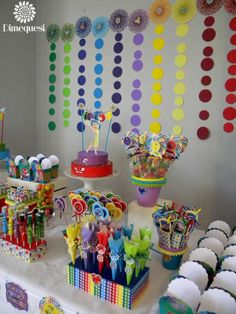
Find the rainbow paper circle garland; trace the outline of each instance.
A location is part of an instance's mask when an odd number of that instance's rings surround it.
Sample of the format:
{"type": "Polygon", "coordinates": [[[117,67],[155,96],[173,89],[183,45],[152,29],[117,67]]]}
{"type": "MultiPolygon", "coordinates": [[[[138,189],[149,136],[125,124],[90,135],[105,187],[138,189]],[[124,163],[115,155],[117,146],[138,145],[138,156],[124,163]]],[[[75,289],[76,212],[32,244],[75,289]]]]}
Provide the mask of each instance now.
{"type": "Polygon", "coordinates": [[[71,59],[70,54],[72,49],[72,45],[71,42],[73,41],[75,34],[75,27],[73,24],[67,23],[62,27],[61,34],[61,39],[64,43],[64,65],[63,69],[64,77],[64,86],[63,90],[64,102],[63,119],[64,119],[63,123],[64,127],[68,127],[70,124],[70,120],[71,112],[69,108],[70,106],[70,101],[69,99],[71,94],[70,83],[71,83],[70,74],[72,69],[71,66],[71,59]]]}
{"type": "MultiPolygon", "coordinates": [[[[92,24],[90,19],[85,16],[81,16],[77,21],[75,27],[75,32],[79,39],[79,47],[80,47],[78,52],[79,66],[78,68],[79,74],[77,81],[79,86],[78,93],[79,97],[77,101],[77,105],[80,106],[81,104],[85,105],[86,104],[85,97],[85,89],[84,87],[86,83],[86,78],[85,73],[86,69],[85,65],[85,61],[87,54],[85,49],[86,43],[86,39],[85,39],[89,34],[91,31],[92,24]]],[[[84,126],[83,122],[78,122],[77,126],[77,130],[81,133],[84,128],[85,130],[85,124],[84,126]]],[[[81,116],[82,112],[82,111],[79,107],[78,111],[78,115],[81,116]]]]}
{"type": "MultiPolygon", "coordinates": [[[[112,103],[116,105],[117,106],[122,100],[122,96],[120,92],[119,91],[121,87],[121,83],[120,78],[123,74],[123,70],[121,66],[122,58],[121,54],[123,50],[123,45],[122,40],[123,36],[121,32],[127,27],[128,23],[128,18],[129,18],[128,14],[125,10],[121,9],[118,9],[111,14],[109,24],[110,24],[110,28],[115,32],[116,32],[115,37],[115,43],[113,47],[114,53],[115,53],[114,60],[115,65],[112,71],[112,74],[115,79],[114,83],[113,84],[114,91],[111,97],[112,103]]],[[[114,122],[111,126],[111,130],[115,133],[119,133],[121,129],[120,125],[118,122],[114,122]]],[[[113,112],[113,116],[118,117],[120,114],[120,109],[118,108],[113,112]]]]}
{"type": "MultiPolygon", "coordinates": [[[[234,17],[230,20],[229,25],[229,26],[231,33],[231,35],[229,40],[232,47],[230,51],[228,52],[227,56],[227,60],[229,64],[228,66],[228,70],[229,78],[226,80],[225,85],[225,90],[229,93],[226,97],[226,101],[228,105],[231,105],[223,109],[223,116],[225,120],[230,121],[228,122],[224,123],[223,130],[227,133],[232,133],[234,130],[234,125],[231,121],[233,121],[236,117],[236,108],[231,106],[236,103],[236,94],[235,96],[236,88],[236,80],[235,76],[236,72],[236,23],[236,17],[234,17]]],[[[235,4],[230,6],[230,1],[228,1],[225,5],[225,10],[227,7],[227,12],[231,14],[233,14],[230,12],[234,12],[235,15],[236,13],[235,4]]]]}
{"type": "MultiPolygon", "coordinates": [[[[181,41],[178,44],[176,48],[177,52],[175,59],[175,64],[178,69],[176,72],[176,78],[177,82],[175,84],[173,89],[175,94],[175,105],[177,106],[172,112],[172,118],[176,121],[181,121],[184,119],[185,115],[182,105],[184,104],[184,95],[186,91],[186,85],[183,81],[185,76],[184,68],[187,62],[186,49],[187,47],[185,43],[181,41]]],[[[177,0],[172,7],[172,16],[175,21],[180,24],[176,28],[176,35],[180,38],[186,37],[189,31],[189,25],[187,24],[194,16],[196,12],[196,5],[194,0],[187,1],[183,0],[177,0]]],[[[182,127],[178,124],[173,127],[173,133],[179,136],[182,132],[182,127]]]]}
{"type": "MultiPolygon", "coordinates": [[[[204,19],[204,24],[206,27],[202,33],[202,38],[208,45],[204,47],[203,52],[204,57],[200,64],[203,71],[208,72],[201,79],[201,84],[203,85],[203,89],[199,93],[199,100],[203,103],[209,103],[212,99],[212,93],[209,87],[212,81],[212,79],[209,73],[214,66],[214,61],[212,57],[214,50],[209,44],[211,42],[215,39],[216,34],[215,30],[212,26],[214,25],[215,21],[213,16],[210,15],[204,19]]],[[[202,140],[206,140],[210,135],[210,130],[206,127],[200,127],[197,131],[198,138],[202,140]]],[[[199,118],[204,121],[208,120],[210,114],[208,110],[204,109],[199,112],[199,118]]],[[[214,8],[215,13],[217,9],[219,10],[221,6],[219,0],[216,7],[212,7],[210,11],[209,8],[207,12],[211,12],[214,8]]]]}
{"type": "MultiPolygon", "coordinates": [[[[46,36],[50,44],[50,52],[49,57],[50,65],[49,86],[49,93],[50,91],[49,98],[49,102],[52,107],[49,110],[49,114],[52,118],[54,116],[56,111],[55,110],[56,97],[55,93],[56,89],[55,85],[56,81],[56,77],[55,73],[56,67],[55,63],[57,58],[56,50],[57,46],[56,44],[60,37],[60,27],[56,24],[52,24],[47,27],[46,36]]],[[[55,121],[51,119],[48,124],[48,128],[50,131],[54,131],[56,129],[56,125],[55,121]]]]}
{"type": "MultiPolygon", "coordinates": [[[[150,20],[155,24],[155,32],[158,36],[153,41],[153,47],[158,53],[154,55],[153,60],[154,67],[152,71],[152,77],[155,81],[153,82],[152,89],[153,91],[151,97],[151,103],[155,106],[160,106],[163,100],[162,96],[160,92],[162,88],[161,80],[162,80],[164,75],[164,71],[161,65],[163,61],[163,57],[161,53],[165,46],[165,41],[162,35],[165,30],[163,23],[167,21],[171,13],[171,6],[168,0],[155,0],[149,9],[149,14],[150,20]]],[[[156,119],[150,124],[150,132],[156,133],[161,131],[161,124],[157,120],[160,116],[160,110],[156,108],[152,110],[152,119],[156,119]]]]}
{"type": "MultiPolygon", "coordinates": [[[[138,47],[134,52],[133,57],[134,55],[134,60],[132,64],[132,70],[138,73],[143,70],[142,51],[140,48],[142,44],[143,46],[144,40],[144,36],[142,33],[147,27],[149,23],[149,18],[148,13],[144,10],[138,9],[130,14],[128,26],[131,32],[135,33],[133,40],[133,44],[138,47]]],[[[133,88],[131,92],[131,98],[133,102],[132,109],[133,114],[130,119],[130,122],[133,128],[132,132],[139,133],[139,127],[141,123],[141,118],[138,113],[140,110],[140,102],[142,98],[141,83],[139,76],[134,78],[132,85],[133,88]]]]}

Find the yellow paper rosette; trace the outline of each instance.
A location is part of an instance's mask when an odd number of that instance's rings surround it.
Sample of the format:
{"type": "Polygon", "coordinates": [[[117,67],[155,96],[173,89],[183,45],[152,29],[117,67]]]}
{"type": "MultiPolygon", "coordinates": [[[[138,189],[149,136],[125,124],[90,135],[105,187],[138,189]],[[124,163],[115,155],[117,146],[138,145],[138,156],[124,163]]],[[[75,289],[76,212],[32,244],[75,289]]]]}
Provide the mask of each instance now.
{"type": "Polygon", "coordinates": [[[171,15],[172,13],[172,18],[178,23],[186,23],[192,19],[195,15],[196,11],[196,4],[194,0],[177,0],[173,5],[171,15]]]}

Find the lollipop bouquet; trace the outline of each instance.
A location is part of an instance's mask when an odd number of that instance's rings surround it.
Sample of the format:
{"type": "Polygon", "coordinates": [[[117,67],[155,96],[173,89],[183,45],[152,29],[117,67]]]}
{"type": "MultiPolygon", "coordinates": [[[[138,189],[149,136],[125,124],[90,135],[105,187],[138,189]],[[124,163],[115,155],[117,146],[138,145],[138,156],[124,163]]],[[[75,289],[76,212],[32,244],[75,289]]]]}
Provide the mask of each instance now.
{"type": "Polygon", "coordinates": [[[170,208],[169,209],[165,204],[164,207],[159,209],[153,213],[153,220],[157,230],[159,238],[158,249],[162,254],[163,260],[163,266],[168,269],[175,269],[179,267],[181,260],[183,255],[187,249],[187,242],[191,234],[198,224],[198,215],[201,209],[190,208],[186,206],[179,206],[179,207],[175,205],[170,208]]]}
{"type": "Polygon", "coordinates": [[[132,176],[132,182],[136,187],[138,204],[147,207],[154,207],[160,194],[161,187],[166,183],[167,178],[166,178],[169,168],[174,161],[179,158],[180,154],[186,149],[188,142],[187,138],[182,136],[168,135],[161,133],[156,133],[156,134],[145,132],[138,134],[128,130],[122,137],[122,144],[127,153],[130,160],[130,165],[132,176]]]}
{"type": "Polygon", "coordinates": [[[122,214],[122,209],[126,208],[126,204],[122,201],[120,197],[111,193],[104,195],[97,191],[92,191],[86,192],[80,189],[69,194],[71,205],[76,215],[77,220],[74,224],[68,225],[64,233],[64,237],[68,246],[68,251],[72,260],[67,266],[68,278],[68,283],[102,299],[125,308],[131,309],[132,305],[144,288],[148,280],[149,274],[149,269],[145,266],[149,258],[149,250],[151,243],[151,231],[148,227],[140,229],[138,235],[133,235],[134,224],[126,225],[119,219],[122,214]]]}

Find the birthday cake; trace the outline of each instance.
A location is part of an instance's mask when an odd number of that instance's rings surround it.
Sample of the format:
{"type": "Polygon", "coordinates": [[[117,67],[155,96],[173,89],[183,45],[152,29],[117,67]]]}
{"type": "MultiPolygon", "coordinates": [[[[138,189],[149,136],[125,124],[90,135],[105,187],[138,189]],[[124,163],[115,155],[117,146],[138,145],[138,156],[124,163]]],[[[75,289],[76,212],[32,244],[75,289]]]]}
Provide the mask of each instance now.
{"type": "Polygon", "coordinates": [[[106,176],[111,175],[113,171],[113,167],[112,162],[108,160],[108,153],[104,151],[98,151],[96,152],[92,150],[87,152],[86,151],[82,151],[78,152],[78,158],[75,160],[71,162],[71,171],[72,175],[84,177],[102,177],[106,176]]]}

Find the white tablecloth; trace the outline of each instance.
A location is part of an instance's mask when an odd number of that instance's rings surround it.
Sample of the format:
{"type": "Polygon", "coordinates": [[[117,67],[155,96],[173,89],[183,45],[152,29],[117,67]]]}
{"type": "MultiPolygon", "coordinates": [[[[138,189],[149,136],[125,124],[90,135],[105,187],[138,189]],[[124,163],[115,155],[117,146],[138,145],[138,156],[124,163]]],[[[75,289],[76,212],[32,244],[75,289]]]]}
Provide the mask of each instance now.
{"type": "MultiPolygon", "coordinates": [[[[21,286],[28,293],[29,314],[34,314],[39,313],[39,301],[44,297],[51,296],[57,299],[60,303],[65,314],[90,314],[95,313],[112,314],[129,313],[128,311],[92,296],[67,284],[67,280],[66,267],[70,259],[67,251],[67,247],[61,233],[64,228],[65,230],[64,220],[57,220],[57,227],[48,231],[46,237],[48,241],[48,252],[42,259],[37,262],[32,264],[28,264],[4,253],[0,251],[0,314],[14,314],[19,312],[10,304],[6,300],[6,295],[5,286],[6,282],[13,282],[21,286]]],[[[132,311],[136,314],[140,314],[155,313],[156,305],[159,296],[165,291],[170,278],[174,275],[174,271],[169,271],[164,269],[161,264],[161,258],[158,253],[152,252],[149,265],[151,269],[150,276],[150,280],[143,294],[132,311]]],[[[138,226],[140,221],[137,212],[142,213],[142,209],[134,202],[129,205],[129,219],[138,226]]],[[[191,247],[195,246],[197,240],[203,232],[195,231],[190,240],[191,247]]],[[[147,226],[149,219],[148,211],[142,214],[142,221],[147,226]]],[[[18,313],[26,313],[24,310],[18,313]]]]}

